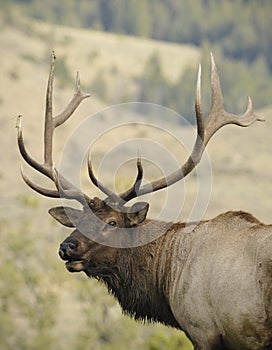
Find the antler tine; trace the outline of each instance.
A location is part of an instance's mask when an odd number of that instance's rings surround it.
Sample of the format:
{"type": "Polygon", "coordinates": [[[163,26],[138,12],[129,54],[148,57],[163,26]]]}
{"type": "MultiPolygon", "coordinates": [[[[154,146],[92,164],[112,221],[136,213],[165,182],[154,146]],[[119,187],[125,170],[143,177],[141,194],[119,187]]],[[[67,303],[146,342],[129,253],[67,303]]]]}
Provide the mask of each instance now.
{"type": "Polygon", "coordinates": [[[205,135],[205,131],[203,117],[202,113],[201,98],[201,74],[202,72],[201,65],[199,65],[197,77],[195,106],[197,127],[197,135],[192,153],[182,167],[166,177],[156,180],[144,186],[138,190],[138,196],[139,196],[162,189],[171,185],[185,177],[188,173],[192,171],[199,162],[205,147],[203,142],[205,135]]]}
{"type": "Polygon", "coordinates": [[[97,187],[105,194],[109,197],[113,198],[117,198],[117,195],[112,191],[102,184],[96,177],[93,171],[93,170],[91,162],[91,156],[89,151],[88,156],[88,161],[87,159],[88,168],[88,173],[91,180],[93,184],[97,187]]]}
{"type": "Polygon", "coordinates": [[[24,181],[30,188],[44,196],[54,198],[60,198],[60,195],[58,191],[56,190],[49,190],[41,187],[35,184],[24,174],[22,166],[21,167],[21,175],[24,181]]]}
{"type": "Polygon", "coordinates": [[[204,144],[206,145],[215,132],[225,125],[230,124],[235,124],[239,126],[246,127],[251,125],[256,121],[265,121],[259,117],[254,113],[253,108],[252,102],[250,97],[248,97],[248,104],[246,112],[242,115],[236,115],[228,112],[224,110],[222,93],[220,81],[216,65],[214,59],[212,52],[211,54],[211,81],[212,99],[211,108],[207,120],[205,124],[205,137],[204,144]]]}
{"type": "Polygon", "coordinates": [[[74,96],[64,110],[54,118],[54,127],[56,127],[64,123],[73,113],[82,101],[83,100],[91,96],[91,94],[87,93],[82,93],[81,89],[80,82],[79,72],[77,72],[76,79],[76,86],[74,96]]]}
{"type": "Polygon", "coordinates": [[[173,173],[166,177],[154,181],[150,184],[145,185],[140,189],[143,174],[143,170],[140,157],[139,156],[137,162],[138,174],[135,181],[133,185],[130,189],[123,193],[119,195],[123,200],[128,201],[135,197],[139,196],[162,189],[169,186],[185,177],[196,165],[200,160],[202,154],[205,148],[203,142],[205,135],[205,131],[203,117],[202,113],[201,98],[201,65],[199,65],[197,78],[196,91],[195,109],[196,113],[197,129],[197,135],[194,147],[192,153],[189,157],[186,163],[179,169],[173,173]]]}
{"type": "Polygon", "coordinates": [[[44,165],[50,169],[51,168],[52,170],[53,164],[52,154],[53,152],[53,134],[54,130],[53,115],[53,106],[52,97],[53,91],[54,69],[54,64],[56,57],[54,51],[52,51],[50,69],[47,87],[46,96],[46,107],[45,111],[44,130],[44,165]]]}
{"type": "Polygon", "coordinates": [[[204,126],[202,110],[201,95],[201,75],[202,71],[201,64],[199,64],[197,79],[196,90],[196,94],[195,107],[197,123],[197,129],[198,135],[203,141],[205,132],[204,126]]]}
{"type": "Polygon", "coordinates": [[[199,64],[198,72],[197,77],[196,92],[195,107],[197,126],[197,135],[196,139],[192,153],[187,162],[191,163],[190,164],[190,167],[196,165],[200,160],[200,159],[205,147],[203,143],[205,136],[205,129],[202,111],[201,94],[201,75],[202,71],[201,64],[199,64]]]}
{"type": "Polygon", "coordinates": [[[29,165],[35,169],[48,177],[53,180],[58,190],[54,190],[46,189],[35,184],[24,174],[22,166],[21,169],[21,174],[23,179],[28,186],[35,191],[45,196],[53,198],[60,198],[60,190],[63,198],[74,199],[85,205],[89,198],[80,191],[80,190],[59,174],[56,177],[56,169],[51,168],[51,169],[48,168],[34,160],[27,152],[24,143],[22,133],[22,121],[21,123],[22,116],[17,117],[20,120],[17,127],[18,129],[18,143],[20,152],[24,159],[29,165]]]}
{"type": "Polygon", "coordinates": [[[133,184],[130,189],[121,194],[119,194],[119,197],[126,201],[126,202],[138,196],[138,192],[140,188],[142,182],[143,176],[143,169],[140,155],[138,155],[137,160],[137,170],[138,172],[135,180],[133,184]]]}
{"type": "Polygon", "coordinates": [[[46,100],[45,125],[44,146],[45,156],[44,154],[45,164],[52,168],[53,163],[52,156],[53,144],[52,146],[53,139],[53,135],[54,129],[62,124],[67,120],[68,120],[79,105],[84,99],[90,97],[91,95],[87,93],[86,94],[82,93],[80,83],[80,79],[79,74],[77,71],[76,80],[75,93],[71,100],[62,112],[53,118],[52,97],[53,91],[54,69],[54,64],[56,57],[54,51],[52,52],[50,70],[47,89],[46,100]]]}
{"type": "Polygon", "coordinates": [[[17,133],[17,140],[20,153],[25,161],[32,167],[38,171],[49,177],[49,174],[47,170],[43,165],[39,163],[30,156],[25,147],[24,142],[22,130],[22,120],[23,116],[21,115],[19,115],[17,121],[17,128],[18,132],[17,133]]]}

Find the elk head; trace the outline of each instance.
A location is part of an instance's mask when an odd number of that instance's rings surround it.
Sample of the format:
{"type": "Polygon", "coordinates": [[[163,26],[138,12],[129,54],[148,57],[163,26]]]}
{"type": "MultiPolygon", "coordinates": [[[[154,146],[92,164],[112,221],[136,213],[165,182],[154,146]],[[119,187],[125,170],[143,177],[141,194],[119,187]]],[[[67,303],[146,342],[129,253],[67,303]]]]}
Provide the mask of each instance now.
{"type": "Polygon", "coordinates": [[[101,276],[101,270],[104,264],[109,264],[114,265],[118,256],[119,249],[115,247],[125,247],[132,244],[132,238],[133,231],[136,235],[135,228],[145,220],[149,205],[143,201],[135,204],[130,207],[121,206],[117,203],[106,201],[95,197],[88,202],[88,206],[83,208],[83,210],[79,210],[67,207],[58,207],[50,209],[49,212],[57,221],[66,226],[76,228],[69,237],[68,236],[60,246],[59,254],[62,259],[67,261],[66,266],[70,272],[76,272],[84,270],[88,275],[101,276]]]}
{"type": "Polygon", "coordinates": [[[137,161],[137,176],[131,187],[123,193],[116,194],[99,182],[93,171],[90,156],[88,160],[88,172],[92,183],[100,189],[107,197],[103,200],[96,198],[90,198],[58,172],[53,161],[53,135],[55,128],[64,123],[73,113],[82,101],[91,95],[82,93],[80,86],[79,76],[77,73],[75,94],[63,112],[53,117],[52,101],[55,57],[53,52],[47,88],[44,133],[44,163],[39,163],[30,156],[25,147],[22,133],[21,116],[18,117],[18,146],[23,159],[33,168],[53,181],[55,189],[46,189],[35,184],[22,172],[22,176],[27,185],[37,192],[47,197],[72,199],[78,201],[82,206],[82,210],[62,206],[50,209],[49,213],[64,226],[76,228],[71,235],[60,245],[59,256],[66,261],[67,269],[72,272],[84,270],[87,274],[95,276],[102,273],[103,267],[109,264],[114,264],[118,256],[120,249],[116,248],[120,243],[121,231],[131,237],[138,228],[140,232],[147,222],[146,217],[149,206],[147,202],[139,202],[131,206],[126,205],[130,200],[148,193],[160,190],[181,180],[192,171],[199,162],[207,144],[216,131],[227,124],[234,124],[245,127],[260,119],[255,115],[250,97],[246,112],[240,116],[226,112],[223,107],[223,99],[217,70],[212,54],[211,58],[211,83],[212,99],[211,108],[205,121],[202,116],[201,99],[201,66],[199,66],[196,90],[196,99],[195,104],[197,127],[197,135],[193,149],[185,164],[169,175],[156,180],[150,184],[142,185],[143,171],[140,157],[137,161]],[[113,238],[113,244],[109,247],[104,244],[109,237],[113,238]]]}

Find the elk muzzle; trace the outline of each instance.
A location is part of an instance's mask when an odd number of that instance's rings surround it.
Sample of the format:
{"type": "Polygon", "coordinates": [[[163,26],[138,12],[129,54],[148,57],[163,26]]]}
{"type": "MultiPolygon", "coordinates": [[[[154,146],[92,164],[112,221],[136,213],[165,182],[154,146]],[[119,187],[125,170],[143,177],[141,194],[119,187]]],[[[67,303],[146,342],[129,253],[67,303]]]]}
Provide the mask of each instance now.
{"type": "Polygon", "coordinates": [[[65,240],[64,242],[60,244],[59,253],[59,255],[61,259],[66,261],[66,267],[68,271],[73,272],[79,272],[83,270],[84,270],[84,266],[86,262],[86,260],[80,258],[79,246],[77,242],[73,240],[65,240]]]}

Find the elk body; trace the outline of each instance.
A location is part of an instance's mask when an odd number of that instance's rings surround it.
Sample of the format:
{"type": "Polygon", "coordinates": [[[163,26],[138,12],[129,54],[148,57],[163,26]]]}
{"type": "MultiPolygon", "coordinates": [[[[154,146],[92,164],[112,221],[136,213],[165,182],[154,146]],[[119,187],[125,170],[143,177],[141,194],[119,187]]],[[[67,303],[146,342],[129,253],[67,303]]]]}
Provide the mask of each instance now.
{"type": "Polygon", "coordinates": [[[82,100],[90,95],[81,93],[78,75],[74,97],[64,111],[55,117],[52,116],[52,94],[54,71],[54,54],[49,75],[46,103],[44,149],[44,163],[40,164],[29,155],[25,148],[22,134],[21,119],[18,125],[18,143],[21,154],[27,163],[53,181],[57,189],[49,190],[36,185],[22,173],[23,178],[30,187],[41,194],[49,197],[75,199],[82,205],[82,210],[62,206],[50,209],[49,213],[63,225],[75,228],[60,246],[59,255],[66,263],[67,269],[71,272],[85,272],[87,276],[101,280],[118,300],[123,310],[136,319],[155,321],[183,330],[192,342],[196,349],[272,349],[272,226],[263,224],[250,214],[243,212],[229,212],[222,214],[211,220],[202,221],[188,230],[190,223],[172,223],[146,219],[149,203],[141,202],[128,206],[130,200],[150,192],[162,189],[182,179],[197,165],[209,140],[218,129],[227,124],[235,124],[247,127],[260,118],[255,115],[249,98],[247,111],[241,116],[232,115],[223,109],[223,101],[218,74],[213,58],[211,60],[211,74],[212,106],[205,122],[202,117],[200,88],[201,70],[198,75],[196,99],[197,136],[191,155],[182,167],[166,177],[152,182],[151,185],[142,185],[143,172],[141,160],[137,161],[138,174],[132,187],[123,193],[117,195],[99,182],[95,176],[89,158],[88,167],[91,180],[107,197],[103,200],[96,198],[90,198],[61,175],[54,166],[52,156],[53,133],[55,128],[67,120],[82,100]],[[136,243],[146,236],[155,237],[143,245],[136,243]]]}

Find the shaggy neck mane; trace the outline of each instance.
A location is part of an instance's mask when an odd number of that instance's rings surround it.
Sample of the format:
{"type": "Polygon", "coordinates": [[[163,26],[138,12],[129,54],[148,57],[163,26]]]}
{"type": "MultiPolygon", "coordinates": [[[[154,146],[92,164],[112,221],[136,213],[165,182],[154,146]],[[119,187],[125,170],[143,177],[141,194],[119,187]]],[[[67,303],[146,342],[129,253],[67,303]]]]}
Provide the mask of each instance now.
{"type": "Polygon", "coordinates": [[[114,295],[118,300],[124,312],[138,320],[155,322],[157,321],[170,326],[180,329],[179,325],[175,319],[171,310],[167,299],[170,270],[170,260],[169,251],[171,251],[171,237],[177,228],[175,223],[171,229],[158,239],[146,245],[133,248],[124,248],[120,250],[116,264],[112,264],[100,266],[95,277],[105,283],[110,293],[114,295]],[[163,244],[165,248],[165,242],[169,246],[168,255],[165,249],[161,249],[163,244]]]}

